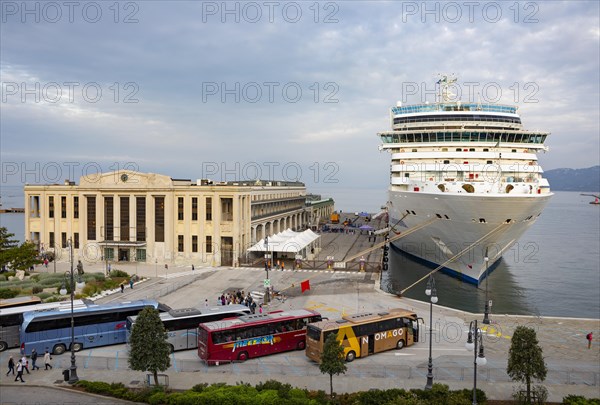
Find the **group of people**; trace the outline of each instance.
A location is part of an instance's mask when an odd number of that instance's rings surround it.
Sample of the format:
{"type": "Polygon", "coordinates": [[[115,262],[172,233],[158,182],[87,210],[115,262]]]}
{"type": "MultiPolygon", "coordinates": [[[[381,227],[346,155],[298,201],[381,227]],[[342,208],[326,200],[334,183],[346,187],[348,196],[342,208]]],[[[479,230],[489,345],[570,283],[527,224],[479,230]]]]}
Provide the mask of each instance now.
{"type": "Polygon", "coordinates": [[[246,296],[243,290],[241,291],[239,290],[235,292],[222,294],[221,296],[217,297],[217,305],[226,305],[239,304],[247,306],[253,314],[257,312],[257,306],[259,313],[262,313],[262,304],[257,305],[256,301],[252,297],[249,292],[246,296]]]}
{"type": "MultiPolygon", "coordinates": [[[[7,377],[11,372],[14,376],[16,369],[16,374],[15,381],[20,381],[24,383],[23,376],[24,371],[25,372],[30,375],[29,366],[29,362],[25,354],[16,364],[12,356],[9,357],[8,364],[8,372],[6,373],[7,377]]],[[[38,354],[36,350],[37,349],[33,349],[30,357],[32,370],[40,369],[41,368],[35,364],[38,358],[38,354]]],[[[44,355],[45,370],[51,369],[53,368],[50,362],[52,358],[47,349],[44,355]]]]}

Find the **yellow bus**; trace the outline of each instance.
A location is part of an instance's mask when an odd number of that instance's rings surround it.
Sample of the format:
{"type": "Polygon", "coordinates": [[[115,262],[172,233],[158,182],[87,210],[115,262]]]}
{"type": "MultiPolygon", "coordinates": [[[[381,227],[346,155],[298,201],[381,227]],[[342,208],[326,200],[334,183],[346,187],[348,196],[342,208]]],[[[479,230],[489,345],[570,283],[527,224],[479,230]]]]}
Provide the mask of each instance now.
{"type": "Polygon", "coordinates": [[[331,333],[335,333],[339,342],[343,345],[346,362],[351,362],[357,357],[365,357],[373,354],[392,349],[400,349],[418,342],[419,336],[419,321],[423,318],[418,318],[415,312],[397,308],[375,313],[363,313],[345,316],[338,320],[333,321],[329,320],[308,324],[306,339],[306,355],[312,360],[320,363],[325,340],[331,333]]]}

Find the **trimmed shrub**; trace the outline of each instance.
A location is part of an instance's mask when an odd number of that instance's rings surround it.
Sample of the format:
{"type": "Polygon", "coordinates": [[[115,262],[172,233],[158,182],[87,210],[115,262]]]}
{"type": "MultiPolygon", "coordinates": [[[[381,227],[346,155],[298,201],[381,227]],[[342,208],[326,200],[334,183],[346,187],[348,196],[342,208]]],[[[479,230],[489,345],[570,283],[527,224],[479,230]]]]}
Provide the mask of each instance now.
{"type": "Polygon", "coordinates": [[[126,272],[121,270],[115,269],[116,270],[111,270],[110,275],[111,278],[115,278],[122,277],[129,278],[129,274],[126,272]]]}
{"type": "Polygon", "coordinates": [[[51,295],[53,294],[46,292],[42,292],[38,294],[35,294],[43,301],[53,296],[51,295]]]}
{"type": "Polygon", "coordinates": [[[43,292],[43,286],[37,284],[32,287],[32,294],[38,294],[42,292],[43,292]]]}
{"type": "Polygon", "coordinates": [[[5,299],[12,298],[16,297],[19,293],[20,291],[15,289],[7,288],[0,288],[0,298],[5,299]]]}
{"type": "Polygon", "coordinates": [[[565,397],[564,396],[562,404],[567,405],[600,405],[600,399],[588,399],[583,396],[577,395],[569,395],[565,397]]]}

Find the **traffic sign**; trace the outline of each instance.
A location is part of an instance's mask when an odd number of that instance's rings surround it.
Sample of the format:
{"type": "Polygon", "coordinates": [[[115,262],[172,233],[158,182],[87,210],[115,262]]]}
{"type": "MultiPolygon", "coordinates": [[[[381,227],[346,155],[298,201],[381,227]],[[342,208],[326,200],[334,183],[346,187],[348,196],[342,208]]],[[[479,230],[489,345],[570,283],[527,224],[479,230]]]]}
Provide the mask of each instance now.
{"type": "Polygon", "coordinates": [[[264,288],[266,288],[270,287],[270,279],[264,279],[263,286],[264,284],[264,288]]]}

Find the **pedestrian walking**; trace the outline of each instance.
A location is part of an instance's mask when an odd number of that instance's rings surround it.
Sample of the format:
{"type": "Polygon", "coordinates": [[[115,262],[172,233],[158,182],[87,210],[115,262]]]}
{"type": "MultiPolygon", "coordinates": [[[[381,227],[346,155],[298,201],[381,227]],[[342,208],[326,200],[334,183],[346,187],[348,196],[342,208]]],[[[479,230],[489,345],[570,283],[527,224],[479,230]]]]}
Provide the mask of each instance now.
{"type": "Polygon", "coordinates": [[[591,332],[587,334],[586,338],[588,341],[588,349],[591,349],[591,346],[593,338],[593,333],[591,332]]]}
{"type": "Polygon", "coordinates": [[[24,354],[21,360],[24,370],[28,373],[26,374],[30,374],[28,367],[28,361],[26,356],[24,354]]]}
{"type": "Polygon", "coordinates": [[[15,365],[14,360],[12,356],[10,356],[8,362],[8,372],[6,373],[7,377],[11,372],[12,370],[12,374],[15,375],[15,365]]]}
{"type": "Polygon", "coordinates": [[[133,289],[134,282],[133,278],[134,277],[130,278],[129,284],[131,289],[133,289]]]}
{"type": "Polygon", "coordinates": [[[124,293],[124,284],[123,281],[120,285],[121,293],[124,293]]]}
{"type": "Polygon", "coordinates": [[[263,312],[263,306],[261,303],[259,306],[259,313],[262,314],[263,312]]]}
{"type": "Polygon", "coordinates": [[[192,263],[192,267],[191,265],[192,269],[193,272],[195,269],[194,265],[192,263]]]}
{"type": "Polygon", "coordinates": [[[107,269],[107,275],[110,275],[111,269],[111,264],[108,264],[107,269]]]}
{"type": "Polygon", "coordinates": [[[205,303],[204,304],[207,309],[209,306],[209,304],[208,299],[205,299],[205,303]]]}
{"type": "Polygon", "coordinates": [[[16,377],[14,381],[18,381],[20,378],[20,381],[24,383],[25,382],[23,379],[23,370],[24,366],[23,365],[22,360],[19,360],[17,364],[17,373],[16,377]]]}
{"type": "Polygon", "coordinates": [[[44,355],[44,358],[45,370],[48,370],[48,368],[52,369],[53,368],[50,362],[53,359],[47,349],[44,355]]]}
{"type": "Polygon", "coordinates": [[[35,348],[32,350],[31,357],[30,355],[32,366],[32,370],[35,370],[37,367],[38,371],[40,367],[36,365],[36,361],[38,357],[38,354],[35,348]]]}

